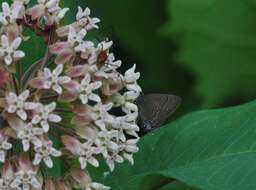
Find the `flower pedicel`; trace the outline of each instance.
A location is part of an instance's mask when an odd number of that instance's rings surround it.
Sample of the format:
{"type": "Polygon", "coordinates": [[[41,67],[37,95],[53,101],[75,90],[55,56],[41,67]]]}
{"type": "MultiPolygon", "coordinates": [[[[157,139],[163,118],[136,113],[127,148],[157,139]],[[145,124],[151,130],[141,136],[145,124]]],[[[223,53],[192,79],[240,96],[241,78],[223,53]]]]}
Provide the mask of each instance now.
{"type": "Polygon", "coordinates": [[[141,89],[137,82],[140,76],[135,70],[135,65],[123,75],[116,70],[121,67],[122,62],[115,59],[114,54],[110,52],[113,42],[106,40],[98,44],[86,39],[87,33],[94,29],[98,29],[99,18],[92,18],[90,8],[83,9],[79,6],[75,22],[65,26],[59,25],[69,9],[61,7],[59,0],[38,0],[36,5],[30,6],[29,0],[13,0],[11,5],[3,1],[0,16],[0,109],[1,113],[0,120],[0,159],[1,165],[0,190],[59,190],[76,188],[87,190],[106,190],[111,188],[94,181],[87,170],[88,164],[96,168],[100,165],[99,158],[101,157],[105,160],[111,171],[113,171],[116,163],[121,163],[126,160],[133,164],[133,154],[138,151],[137,143],[139,139],[138,134],[139,128],[136,123],[138,115],[138,109],[134,102],[140,95],[141,89]],[[45,55],[33,64],[24,72],[22,68],[21,61],[27,54],[20,48],[23,42],[30,39],[22,33],[26,27],[44,39],[45,55]],[[50,171],[56,165],[64,168],[57,176],[51,176],[50,171]],[[119,115],[114,114],[113,110],[119,110],[119,115]]]}

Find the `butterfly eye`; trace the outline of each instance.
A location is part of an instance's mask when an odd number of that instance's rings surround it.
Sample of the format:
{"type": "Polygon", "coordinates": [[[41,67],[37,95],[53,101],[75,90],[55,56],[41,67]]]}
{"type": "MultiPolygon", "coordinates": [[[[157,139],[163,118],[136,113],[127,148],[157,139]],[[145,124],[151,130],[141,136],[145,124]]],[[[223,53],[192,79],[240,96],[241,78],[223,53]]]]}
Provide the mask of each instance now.
{"type": "Polygon", "coordinates": [[[145,133],[150,132],[153,128],[152,123],[149,121],[145,121],[142,126],[142,128],[145,133]]]}

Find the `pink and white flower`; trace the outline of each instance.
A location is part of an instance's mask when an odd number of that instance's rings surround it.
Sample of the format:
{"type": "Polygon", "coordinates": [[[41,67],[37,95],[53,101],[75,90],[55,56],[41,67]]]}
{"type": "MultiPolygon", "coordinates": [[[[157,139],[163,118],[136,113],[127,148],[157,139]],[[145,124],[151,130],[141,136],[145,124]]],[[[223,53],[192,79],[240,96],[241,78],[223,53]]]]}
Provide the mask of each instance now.
{"type": "Polygon", "coordinates": [[[129,114],[133,112],[138,112],[138,108],[136,104],[134,103],[137,98],[139,97],[140,93],[135,91],[128,91],[121,95],[120,93],[116,93],[111,96],[111,101],[113,101],[115,106],[117,107],[121,107],[123,112],[129,114]]]}
{"type": "Polygon", "coordinates": [[[89,175],[82,170],[77,168],[73,168],[71,171],[71,175],[73,179],[74,179],[78,186],[84,190],[108,190],[111,188],[96,182],[93,182],[89,175]]]}
{"type": "Polygon", "coordinates": [[[20,119],[15,116],[11,115],[7,115],[6,118],[10,126],[16,133],[17,138],[21,140],[22,141],[23,149],[24,151],[28,151],[30,148],[30,143],[33,143],[34,145],[41,146],[41,141],[39,137],[41,135],[44,133],[43,129],[39,128],[33,126],[32,123],[26,123],[20,119]]]}
{"type": "Polygon", "coordinates": [[[108,130],[110,131],[105,130],[104,131],[100,131],[98,134],[98,138],[95,140],[95,144],[102,149],[102,153],[104,157],[107,157],[109,153],[109,152],[118,151],[119,147],[116,141],[116,140],[118,136],[118,131],[116,130],[108,130]]]}
{"type": "Polygon", "coordinates": [[[19,5],[17,4],[13,4],[11,7],[7,2],[3,2],[2,5],[2,12],[0,12],[0,23],[5,26],[16,23],[17,19],[21,18],[19,16],[19,15],[22,7],[19,5]]]}
{"type": "Polygon", "coordinates": [[[31,8],[27,10],[26,14],[31,16],[32,20],[35,20],[43,18],[46,22],[47,23],[45,24],[50,26],[55,24],[59,24],[60,20],[63,19],[69,8],[63,8],[63,9],[59,6],[60,0],[38,0],[38,4],[31,8]]]}
{"type": "Polygon", "coordinates": [[[54,102],[50,103],[52,104],[45,105],[38,103],[35,111],[35,115],[33,116],[32,121],[33,124],[38,124],[39,122],[42,128],[43,128],[44,132],[48,132],[49,130],[49,123],[47,122],[52,122],[57,123],[61,121],[62,120],[60,116],[56,114],[53,113],[53,112],[56,108],[56,103],[54,102]]]}
{"type": "Polygon", "coordinates": [[[115,167],[115,162],[119,163],[123,163],[124,162],[124,158],[120,155],[119,156],[119,151],[114,151],[112,152],[105,157],[106,161],[107,164],[110,170],[110,171],[114,171],[115,167]]]}
{"type": "Polygon", "coordinates": [[[95,167],[99,167],[99,163],[95,157],[97,155],[101,153],[101,148],[95,146],[93,142],[94,141],[87,141],[83,143],[82,143],[75,138],[74,138],[70,136],[63,136],[62,139],[62,141],[66,148],[74,155],[79,157],[79,160],[81,168],[84,169],[87,167],[87,163],[89,163],[95,167]]]}
{"type": "Polygon", "coordinates": [[[18,170],[15,174],[15,177],[10,186],[13,188],[17,188],[22,187],[22,190],[29,190],[35,188],[41,188],[42,184],[40,182],[37,178],[37,168],[33,167],[27,155],[21,155],[19,158],[19,165],[18,170]]]}
{"type": "MultiPolygon", "coordinates": [[[[97,76],[102,77],[107,79],[110,78],[115,78],[116,76],[116,69],[118,69],[122,64],[123,63],[119,60],[115,60],[115,57],[113,53],[109,54],[105,52],[105,55],[103,51],[103,55],[106,56],[106,60],[104,60],[103,59],[103,64],[99,69],[98,67],[98,71],[94,74],[97,76]]],[[[100,54],[98,58],[98,62],[101,62],[102,60],[99,60],[103,58],[99,57],[102,55],[100,54]]]]}
{"type": "Polygon", "coordinates": [[[140,87],[137,83],[137,81],[140,77],[140,73],[139,72],[135,73],[136,65],[133,65],[133,67],[126,71],[124,76],[123,78],[123,82],[124,82],[127,89],[131,91],[134,91],[140,93],[142,91],[140,87]]]}
{"type": "Polygon", "coordinates": [[[136,125],[137,119],[137,115],[131,114],[130,115],[120,116],[121,117],[116,117],[113,122],[113,128],[119,131],[118,138],[120,141],[125,142],[126,140],[126,138],[125,134],[127,134],[136,138],[138,138],[138,134],[137,134],[139,131],[140,130],[137,124],[136,125]],[[134,119],[130,117],[134,117],[136,119],[134,119]]]}
{"type": "Polygon", "coordinates": [[[79,85],[78,90],[79,88],[79,97],[82,103],[83,104],[87,104],[89,99],[90,100],[91,100],[98,103],[101,102],[101,98],[96,94],[92,92],[100,88],[102,84],[100,81],[92,82],[91,83],[91,78],[89,74],[86,74],[85,76],[79,85]]]}
{"type": "Polygon", "coordinates": [[[3,59],[5,64],[7,65],[11,65],[13,62],[18,60],[24,57],[25,55],[25,53],[23,51],[19,50],[17,50],[20,45],[22,41],[23,40],[19,37],[15,38],[11,43],[6,35],[2,35],[1,38],[0,55],[0,59],[3,59]]]}
{"type": "Polygon", "coordinates": [[[23,5],[27,5],[30,1],[31,0],[13,0],[14,3],[17,3],[23,5]]]}
{"type": "Polygon", "coordinates": [[[44,71],[40,73],[39,74],[37,78],[31,80],[30,83],[31,86],[40,89],[51,89],[58,93],[58,94],[62,94],[63,90],[61,86],[66,83],[70,82],[71,81],[70,77],[66,76],[59,76],[62,74],[63,70],[63,65],[57,65],[57,66],[52,72],[50,69],[46,68],[44,68],[44,71]]]}
{"type": "Polygon", "coordinates": [[[70,25],[69,30],[67,41],[63,42],[63,41],[58,42],[50,46],[50,52],[57,55],[55,62],[57,64],[63,64],[71,60],[71,58],[75,56],[77,52],[78,53],[85,52],[90,49],[93,48],[94,48],[94,43],[90,41],[85,41],[84,39],[87,33],[88,32],[84,29],[77,31],[72,27],[70,25]]]}
{"type": "Polygon", "coordinates": [[[139,150],[138,146],[137,145],[137,144],[139,140],[139,138],[135,139],[130,139],[126,141],[126,142],[121,145],[120,146],[120,151],[122,151],[122,153],[123,157],[129,161],[132,165],[134,164],[133,155],[133,154],[138,152],[139,150]]]}
{"type": "Polygon", "coordinates": [[[13,165],[8,161],[6,161],[3,166],[2,169],[0,183],[0,190],[20,190],[20,188],[13,188],[12,189],[11,184],[15,176],[15,169],[13,165]]]}
{"type": "Polygon", "coordinates": [[[96,125],[100,130],[105,130],[106,128],[106,124],[110,124],[113,123],[113,119],[114,119],[112,115],[107,112],[112,108],[112,103],[105,104],[99,103],[93,106],[86,105],[82,106],[78,106],[73,109],[73,111],[75,114],[75,115],[72,120],[72,123],[76,124],[78,126],[88,125],[88,124],[92,123],[96,125]]]}
{"type": "Polygon", "coordinates": [[[0,133],[0,162],[5,163],[6,151],[10,150],[12,148],[12,144],[8,142],[8,136],[5,135],[4,130],[1,130],[0,133]]]}
{"type": "Polygon", "coordinates": [[[113,104],[112,103],[104,104],[99,103],[94,106],[93,107],[93,113],[91,113],[92,119],[93,117],[94,122],[101,130],[105,130],[105,125],[113,122],[113,117],[107,112],[112,108],[113,104]]]}
{"type": "Polygon", "coordinates": [[[95,17],[92,18],[90,15],[91,14],[91,10],[87,7],[84,11],[81,7],[78,7],[78,11],[76,15],[76,22],[73,23],[69,25],[61,27],[58,30],[57,28],[57,32],[58,36],[63,37],[68,35],[69,31],[69,27],[72,26],[75,30],[77,32],[83,29],[86,29],[87,31],[96,28],[94,29],[98,29],[99,28],[97,24],[100,22],[100,19],[95,17]]]}
{"type": "Polygon", "coordinates": [[[43,138],[41,138],[41,142],[42,142],[41,146],[39,145],[35,145],[34,149],[35,151],[35,157],[33,163],[35,165],[36,165],[40,164],[42,160],[43,160],[47,167],[52,168],[53,166],[53,162],[51,158],[51,156],[55,157],[59,157],[61,156],[61,152],[57,150],[53,147],[53,145],[52,141],[47,140],[43,138]]]}
{"type": "Polygon", "coordinates": [[[39,128],[33,127],[32,123],[29,123],[27,124],[17,131],[17,138],[22,140],[23,148],[24,151],[28,151],[30,147],[30,143],[34,144],[36,146],[40,146],[42,144],[41,141],[38,136],[43,134],[44,132],[43,130],[39,128]]]}
{"type": "Polygon", "coordinates": [[[94,28],[97,29],[99,28],[97,24],[100,22],[100,19],[95,17],[94,18],[90,17],[91,11],[87,6],[83,12],[83,10],[79,5],[77,15],[76,14],[76,19],[78,23],[81,28],[85,28],[86,30],[90,30],[94,28]]]}
{"type": "Polygon", "coordinates": [[[16,113],[22,120],[26,120],[27,119],[27,115],[26,110],[31,110],[35,109],[37,104],[33,102],[29,102],[25,101],[29,98],[30,91],[29,93],[29,90],[25,90],[25,91],[21,93],[21,94],[17,96],[15,93],[11,92],[6,96],[7,107],[6,109],[8,113],[16,113]]]}

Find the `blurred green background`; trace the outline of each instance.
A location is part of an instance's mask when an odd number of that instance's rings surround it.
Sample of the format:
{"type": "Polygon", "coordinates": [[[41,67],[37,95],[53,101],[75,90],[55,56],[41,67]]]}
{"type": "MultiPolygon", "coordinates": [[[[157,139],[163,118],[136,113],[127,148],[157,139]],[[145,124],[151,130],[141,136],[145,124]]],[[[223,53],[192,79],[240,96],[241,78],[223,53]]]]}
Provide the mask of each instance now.
{"type": "MultiPolygon", "coordinates": [[[[128,68],[135,63],[137,64],[137,70],[141,72],[141,78],[140,83],[143,89],[144,93],[168,93],[182,96],[183,102],[176,116],[196,110],[232,106],[253,100],[256,94],[256,89],[254,86],[256,79],[256,0],[141,0],[63,0],[65,7],[69,7],[70,11],[65,18],[65,22],[70,22],[75,19],[75,15],[77,11],[77,6],[80,5],[84,8],[88,6],[92,11],[92,16],[99,17],[101,21],[99,30],[93,32],[97,37],[99,41],[103,40],[107,37],[115,42],[113,50],[117,58],[122,60],[124,70],[128,68]]],[[[28,49],[35,50],[38,44],[38,39],[34,39],[35,46],[31,46],[31,41],[28,49]]],[[[29,53],[34,55],[36,51],[26,51],[29,53]]],[[[38,53],[43,48],[39,47],[38,53]]]]}
{"type": "Polygon", "coordinates": [[[138,70],[142,73],[140,82],[145,93],[171,93],[176,94],[182,97],[183,101],[180,113],[189,112],[193,110],[202,109],[231,106],[243,103],[254,99],[256,92],[254,86],[256,78],[256,0],[250,0],[139,0],[88,0],[84,1],[78,0],[70,2],[71,14],[75,14],[77,5],[80,4],[84,7],[89,6],[92,10],[92,15],[101,18],[100,28],[97,32],[99,37],[103,39],[107,37],[114,40],[115,44],[113,50],[118,58],[122,59],[126,68],[132,64],[137,63],[138,70]]]}

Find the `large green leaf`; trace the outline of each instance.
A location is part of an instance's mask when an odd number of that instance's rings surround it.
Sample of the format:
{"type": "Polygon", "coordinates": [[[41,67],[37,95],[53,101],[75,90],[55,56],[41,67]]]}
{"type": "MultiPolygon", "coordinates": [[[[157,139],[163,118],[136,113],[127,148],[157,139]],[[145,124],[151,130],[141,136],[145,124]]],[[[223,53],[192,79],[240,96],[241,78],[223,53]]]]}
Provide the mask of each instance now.
{"type": "MultiPolygon", "coordinates": [[[[104,181],[107,185],[111,185],[113,190],[155,190],[165,185],[173,179],[176,179],[188,185],[199,189],[210,190],[251,190],[256,188],[256,184],[255,180],[256,176],[256,101],[241,106],[224,109],[208,111],[203,111],[190,114],[148,135],[141,140],[139,153],[135,157],[135,165],[132,167],[127,164],[119,165],[112,174],[107,175],[104,181]]],[[[96,175],[100,181],[104,177],[100,175],[96,175]]]]}
{"type": "Polygon", "coordinates": [[[231,102],[239,98],[249,99],[255,96],[256,92],[256,88],[250,88],[256,83],[256,66],[255,62],[256,58],[256,27],[255,23],[256,19],[256,5],[255,0],[223,0],[219,1],[213,0],[169,0],[169,6],[170,20],[168,25],[165,30],[171,38],[178,41],[180,49],[177,59],[184,65],[191,70],[198,79],[196,90],[204,99],[204,106],[212,106],[225,102],[231,102]]]}
{"type": "Polygon", "coordinates": [[[168,184],[159,189],[160,190],[196,190],[194,189],[193,189],[190,187],[178,181],[174,181],[174,182],[168,184]]]}

